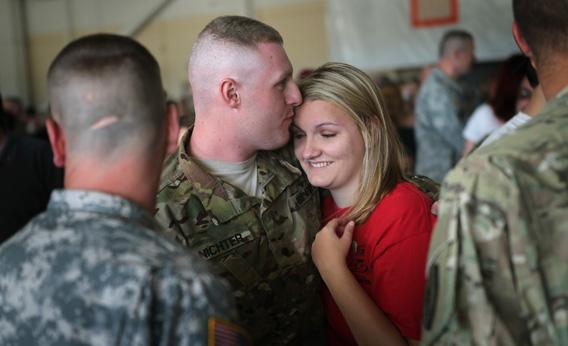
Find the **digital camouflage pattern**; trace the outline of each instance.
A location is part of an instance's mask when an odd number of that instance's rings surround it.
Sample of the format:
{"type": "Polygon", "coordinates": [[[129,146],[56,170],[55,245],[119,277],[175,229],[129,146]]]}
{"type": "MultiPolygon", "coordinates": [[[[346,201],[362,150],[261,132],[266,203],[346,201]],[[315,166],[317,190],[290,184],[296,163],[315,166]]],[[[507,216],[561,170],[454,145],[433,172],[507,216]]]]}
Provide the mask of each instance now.
{"type": "Polygon", "coordinates": [[[323,312],[320,295],[321,281],[311,260],[311,243],[320,226],[319,196],[317,190],[310,185],[298,169],[273,152],[261,152],[257,153],[258,181],[264,192],[262,198],[251,197],[232,185],[210,175],[188,156],[185,147],[189,141],[189,132],[184,138],[177,154],[169,158],[166,163],[159,192],[156,217],[167,233],[186,246],[196,251],[214,266],[216,273],[227,279],[232,287],[241,323],[251,333],[256,345],[301,344],[311,345],[323,342],[323,312]]]}
{"type": "Polygon", "coordinates": [[[428,263],[428,278],[425,302],[422,345],[568,345],[568,87],[544,109],[543,113],[512,134],[476,151],[449,174],[443,185],[438,223],[431,240],[428,263]]]}
{"type": "Polygon", "coordinates": [[[462,156],[464,144],[462,133],[467,117],[473,112],[475,105],[473,101],[477,99],[468,88],[447,76],[438,68],[434,68],[432,72],[420,88],[415,107],[416,117],[416,124],[415,133],[417,144],[416,166],[415,170],[417,174],[426,176],[440,182],[462,156]]]}
{"type": "Polygon", "coordinates": [[[235,318],[227,285],[211,273],[206,263],[179,245],[155,232],[157,225],[150,214],[138,206],[120,197],[101,193],[73,190],[56,190],[52,194],[47,210],[34,219],[24,228],[0,247],[0,345],[208,345],[208,324],[215,319],[231,320],[235,318]]]}

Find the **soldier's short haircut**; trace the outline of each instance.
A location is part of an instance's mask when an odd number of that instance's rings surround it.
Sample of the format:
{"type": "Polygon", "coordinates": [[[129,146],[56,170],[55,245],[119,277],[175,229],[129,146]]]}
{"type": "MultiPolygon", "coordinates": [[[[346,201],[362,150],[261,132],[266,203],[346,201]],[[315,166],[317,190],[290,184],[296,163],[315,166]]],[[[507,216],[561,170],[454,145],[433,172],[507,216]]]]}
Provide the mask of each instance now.
{"type": "Polygon", "coordinates": [[[563,53],[568,53],[568,0],[513,0],[513,9],[514,17],[524,38],[533,52],[538,56],[545,54],[551,50],[563,53]]]}
{"type": "Polygon", "coordinates": [[[246,47],[253,48],[260,43],[274,43],[283,44],[283,40],[280,34],[273,27],[251,18],[240,16],[222,16],[216,18],[206,25],[199,35],[197,41],[204,37],[208,37],[214,40],[219,41],[231,42],[237,45],[246,47]]]}
{"type": "Polygon", "coordinates": [[[251,18],[240,16],[222,16],[214,19],[205,26],[198,36],[192,48],[188,65],[188,75],[194,96],[198,92],[202,97],[195,100],[196,107],[199,108],[200,103],[206,102],[202,95],[211,91],[212,85],[215,81],[214,72],[227,65],[231,65],[232,72],[239,72],[239,66],[249,67],[241,55],[256,51],[259,45],[265,43],[283,44],[283,40],[280,34],[273,27],[251,18]]]}
{"type": "Polygon", "coordinates": [[[439,49],[439,57],[443,57],[451,52],[456,49],[464,49],[467,44],[473,42],[473,36],[468,32],[464,30],[450,30],[445,33],[442,38],[440,42],[439,49]]]}
{"type": "Polygon", "coordinates": [[[158,63],[147,49],[131,38],[110,34],[95,34],[78,39],[65,46],[52,63],[48,72],[48,93],[52,117],[65,130],[68,152],[79,151],[108,156],[119,150],[135,145],[142,150],[156,150],[157,145],[164,135],[165,117],[165,97],[158,63]]]}

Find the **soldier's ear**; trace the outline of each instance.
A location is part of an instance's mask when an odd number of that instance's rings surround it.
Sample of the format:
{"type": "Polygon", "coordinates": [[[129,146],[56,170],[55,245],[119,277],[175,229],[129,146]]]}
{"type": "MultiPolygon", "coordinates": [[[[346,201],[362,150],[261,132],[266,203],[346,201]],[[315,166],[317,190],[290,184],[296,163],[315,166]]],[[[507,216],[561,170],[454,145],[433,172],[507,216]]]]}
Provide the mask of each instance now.
{"type": "Polygon", "coordinates": [[[180,131],[179,124],[179,116],[176,109],[172,107],[167,107],[165,116],[166,126],[166,155],[173,154],[176,150],[178,145],[179,129],[180,131]]]}
{"type": "Polygon", "coordinates": [[[517,22],[515,21],[513,22],[512,31],[514,39],[522,53],[531,59],[531,62],[533,59],[533,53],[525,39],[522,34],[517,22]]]}
{"type": "Polygon", "coordinates": [[[231,78],[226,78],[221,81],[220,90],[221,96],[223,100],[229,107],[234,108],[238,107],[241,101],[237,81],[231,78]]]}
{"type": "Polygon", "coordinates": [[[53,161],[56,167],[64,167],[65,163],[66,155],[66,141],[65,136],[63,130],[55,120],[48,118],[46,121],[46,126],[48,134],[49,139],[53,153],[53,161]]]}

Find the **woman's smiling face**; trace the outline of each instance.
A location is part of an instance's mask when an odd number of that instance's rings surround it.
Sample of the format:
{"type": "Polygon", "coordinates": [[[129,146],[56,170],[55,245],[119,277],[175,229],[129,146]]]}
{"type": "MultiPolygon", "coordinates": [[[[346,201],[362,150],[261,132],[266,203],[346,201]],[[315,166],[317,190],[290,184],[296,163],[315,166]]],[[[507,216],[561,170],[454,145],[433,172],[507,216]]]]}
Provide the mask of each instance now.
{"type": "Polygon", "coordinates": [[[342,190],[355,194],[359,188],[361,169],[365,152],[363,139],[357,126],[351,117],[342,108],[331,102],[319,100],[307,100],[297,109],[293,127],[293,136],[295,153],[311,184],[315,186],[332,190],[342,190]]]}

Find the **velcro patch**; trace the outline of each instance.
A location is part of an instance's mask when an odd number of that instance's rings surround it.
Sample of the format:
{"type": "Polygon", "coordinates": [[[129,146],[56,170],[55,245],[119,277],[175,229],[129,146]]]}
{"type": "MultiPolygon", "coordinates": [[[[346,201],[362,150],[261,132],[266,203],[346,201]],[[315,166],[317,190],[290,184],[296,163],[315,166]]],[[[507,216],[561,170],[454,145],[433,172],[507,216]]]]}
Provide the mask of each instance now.
{"type": "Polygon", "coordinates": [[[232,323],[222,320],[210,318],[208,322],[208,346],[229,346],[252,345],[252,342],[248,334],[244,329],[232,323]]]}
{"type": "Polygon", "coordinates": [[[212,259],[219,256],[229,252],[241,246],[254,240],[252,233],[248,230],[242,232],[231,235],[224,239],[205,245],[198,249],[198,253],[207,260],[212,259]]]}

